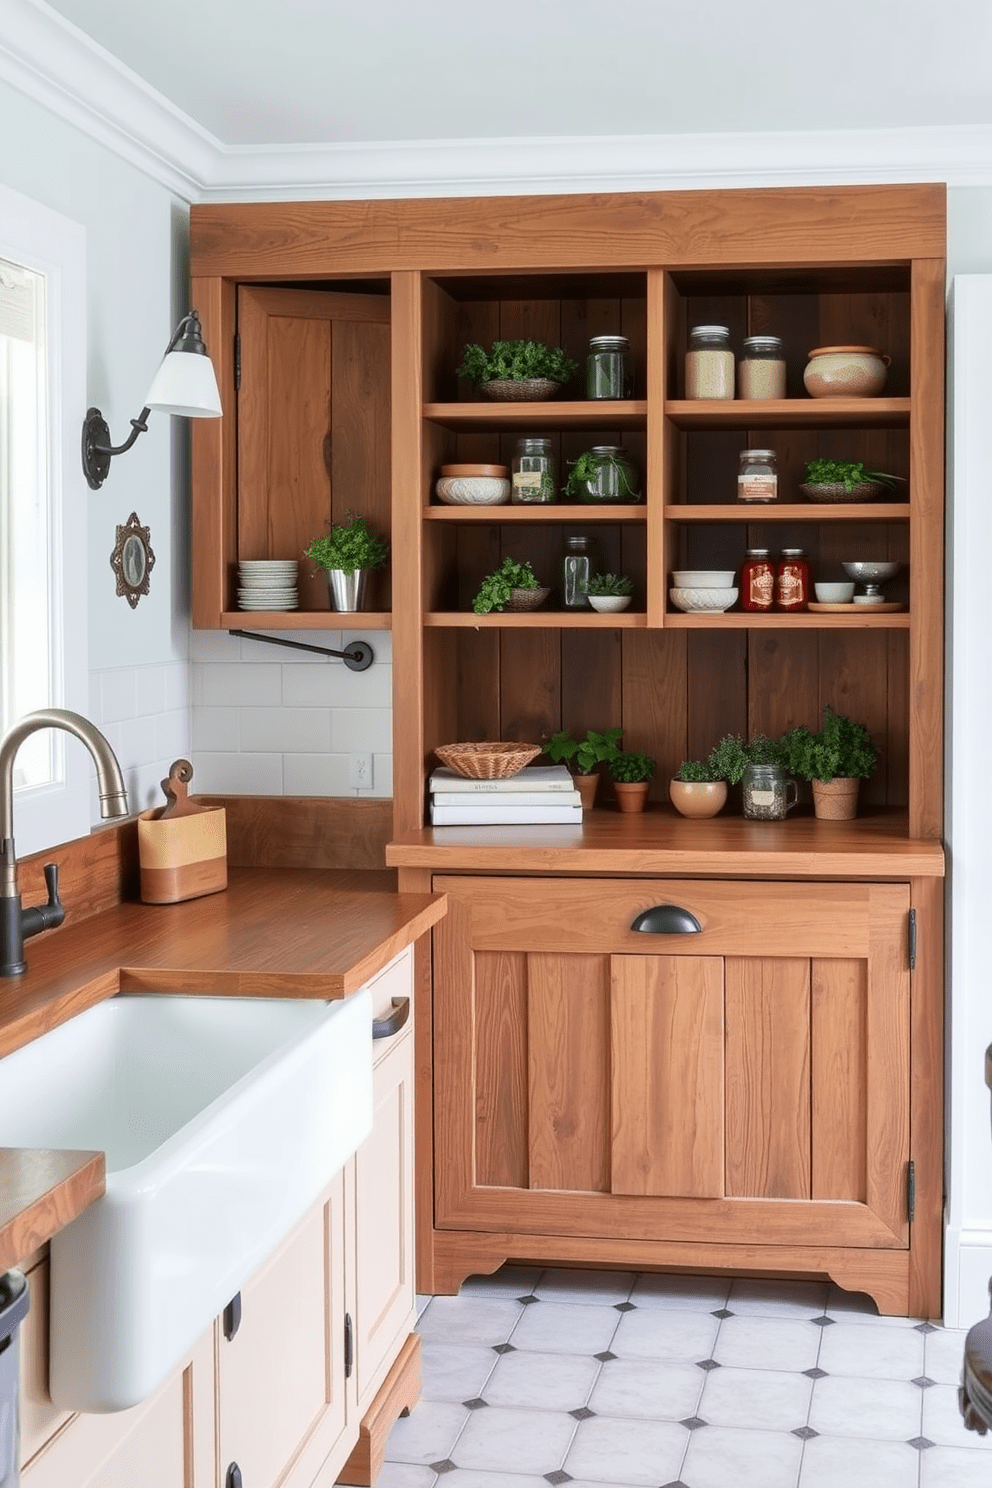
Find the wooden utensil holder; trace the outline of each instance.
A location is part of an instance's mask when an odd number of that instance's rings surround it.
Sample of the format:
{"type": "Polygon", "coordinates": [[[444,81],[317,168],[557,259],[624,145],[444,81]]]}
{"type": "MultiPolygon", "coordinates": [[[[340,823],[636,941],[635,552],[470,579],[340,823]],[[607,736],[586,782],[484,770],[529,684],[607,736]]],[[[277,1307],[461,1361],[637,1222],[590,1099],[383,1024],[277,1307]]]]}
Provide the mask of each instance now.
{"type": "Polygon", "coordinates": [[[138,835],[141,900],[153,904],[174,903],[222,891],[227,887],[226,815],[224,807],[199,809],[195,813],[159,820],[159,807],[140,813],[138,820],[138,835]]]}

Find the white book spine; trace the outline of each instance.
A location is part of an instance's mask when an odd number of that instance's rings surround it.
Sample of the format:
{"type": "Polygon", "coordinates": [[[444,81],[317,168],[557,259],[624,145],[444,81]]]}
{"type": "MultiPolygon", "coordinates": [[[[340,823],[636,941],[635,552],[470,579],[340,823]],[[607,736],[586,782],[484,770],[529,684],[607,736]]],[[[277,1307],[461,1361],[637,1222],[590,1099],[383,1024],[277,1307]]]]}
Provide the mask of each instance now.
{"type": "Polygon", "coordinates": [[[433,806],[447,806],[471,809],[526,807],[581,808],[581,797],[577,791],[565,792],[488,792],[468,793],[435,791],[432,795],[433,806]]]}
{"type": "Polygon", "coordinates": [[[548,824],[582,824],[582,807],[530,806],[500,808],[488,805],[477,806],[473,803],[465,806],[432,806],[431,817],[433,825],[548,824]]]}

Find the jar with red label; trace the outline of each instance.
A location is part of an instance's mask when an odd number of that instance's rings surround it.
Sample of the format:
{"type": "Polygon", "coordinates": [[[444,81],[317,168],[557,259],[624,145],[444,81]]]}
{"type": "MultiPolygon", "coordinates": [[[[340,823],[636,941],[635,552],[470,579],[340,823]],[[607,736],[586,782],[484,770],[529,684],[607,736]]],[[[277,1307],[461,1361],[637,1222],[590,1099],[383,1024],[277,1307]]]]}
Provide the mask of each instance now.
{"type": "Polygon", "coordinates": [[[775,587],[775,595],[776,607],[780,610],[790,612],[806,611],[808,607],[810,582],[809,575],[809,566],[802,549],[783,549],[777,568],[775,587]]]}
{"type": "Polygon", "coordinates": [[[746,552],[746,558],[741,570],[741,599],[743,609],[747,611],[772,611],[775,593],[775,573],[770,557],[768,548],[749,548],[746,552]]]}

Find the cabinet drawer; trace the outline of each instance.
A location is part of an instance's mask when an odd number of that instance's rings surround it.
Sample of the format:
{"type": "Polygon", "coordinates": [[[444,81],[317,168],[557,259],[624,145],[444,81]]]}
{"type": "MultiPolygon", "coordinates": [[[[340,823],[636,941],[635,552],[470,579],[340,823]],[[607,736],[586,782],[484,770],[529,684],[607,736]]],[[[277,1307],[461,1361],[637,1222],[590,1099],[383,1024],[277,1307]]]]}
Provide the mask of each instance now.
{"type": "Polygon", "coordinates": [[[373,1021],[381,1027],[374,1036],[373,1051],[374,1066],[378,1066],[399,1041],[410,1034],[412,1024],[413,962],[411,948],[406,948],[375,977],[367,984],[371,995],[373,1021]],[[395,1032],[387,1032],[390,1025],[395,1028],[395,1032]]]}
{"type": "Polygon", "coordinates": [[[470,916],[470,941],[475,949],[639,955],[746,955],[760,946],[762,954],[849,957],[867,955],[873,899],[891,894],[894,886],[865,883],[797,883],[660,879],[656,880],[558,880],[436,876],[432,887],[458,897],[470,916]],[[664,905],[687,911],[701,928],[690,933],[651,933],[631,928],[643,912],[664,905]]]}

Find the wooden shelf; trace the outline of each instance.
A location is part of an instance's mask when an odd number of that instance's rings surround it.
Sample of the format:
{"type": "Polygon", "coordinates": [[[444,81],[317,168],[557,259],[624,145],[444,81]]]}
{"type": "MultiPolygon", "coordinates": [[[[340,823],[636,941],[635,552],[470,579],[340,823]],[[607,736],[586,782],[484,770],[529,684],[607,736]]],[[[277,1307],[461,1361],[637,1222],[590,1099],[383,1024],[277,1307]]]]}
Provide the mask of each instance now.
{"type": "Polygon", "coordinates": [[[728,504],[669,504],[663,513],[667,520],[683,523],[730,522],[752,524],[762,522],[836,522],[845,521],[868,522],[908,521],[911,513],[910,503],[786,503],[782,502],[742,503],[728,504]]]}
{"type": "Polygon", "coordinates": [[[220,628],[229,630],[233,629],[332,630],[342,631],[389,630],[392,625],[392,614],[385,612],[278,611],[246,611],[223,611],[220,617],[220,628]]]}
{"type": "Polygon", "coordinates": [[[500,523],[507,522],[577,522],[646,523],[646,508],[644,504],[574,503],[551,503],[490,506],[465,506],[431,505],[424,508],[422,514],[427,521],[500,523]]]}
{"type": "Polygon", "coordinates": [[[648,401],[583,400],[564,402],[532,402],[426,403],[423,408],[423,417],[444,427],[462,431],[502,429],[641,429],[645,427],[648,401]]]}
{"type": "Polygon", "coordinates": [[[909,425],[911,400],[907,398],[852,399],[846,398],[776,400],[667,400],[664,413],[679,429],[706,428],[730,429],[846,427],[905,428],[909,425]]]}
{"type": "Polygon", "coordinates": [[[549,610],[521,613],[503,613],[480,615],[464,612],[429,612],[424,615],[424,626],[435,628],[512,629],[634,629],[647,627],[646,613],[627,611],[611,614],[605,614],[589,611],[570,613],[549,610]]]}
{"type": "Polygon", "coordinates": [[[672,629],[745,629],[754,630],[771,629],[786,630],[855,629],[859,630],[892,629],[910,629],[910,616],[908,610],[867,616],[862,606],[860,613],[845,614],[835,613],[803,613],[795,615],[784,613],[763,614],[751,612],[697,613],[665,612],[664,627],[672,629]]]}

